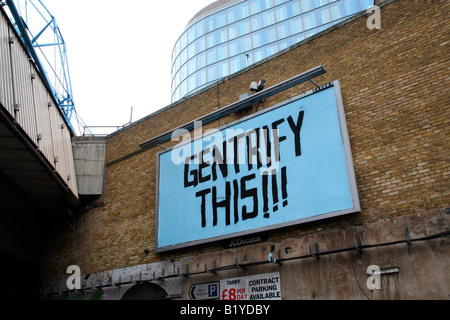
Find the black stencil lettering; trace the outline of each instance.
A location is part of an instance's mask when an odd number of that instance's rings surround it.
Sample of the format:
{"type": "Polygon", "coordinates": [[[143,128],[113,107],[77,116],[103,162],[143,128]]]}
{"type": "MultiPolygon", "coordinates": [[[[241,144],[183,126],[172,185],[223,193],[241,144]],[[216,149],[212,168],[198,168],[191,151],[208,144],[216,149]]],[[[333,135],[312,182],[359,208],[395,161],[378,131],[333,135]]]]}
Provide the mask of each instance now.
{"type": "Polygon", "coordinates": [[[269,127],[267,126],[263,126],[262,134],[263,134],[265,142],[265,148],[266,152],[265,157],[265,164],[266,166],[270,166],[271,164],[271,147],[270,134],[269,127]]]}
{"type": "Polygon", "coordinates": [[[220,154],[220,153],[219,149],[215,146],[213,149],[212,154],[214,161],[212,165],[212,173],[213,181],[216,181],[218,177],[217,176],[217,166],[218,166],[220,170],[223,177],[226,178],[228,175],[228,167],[226,163],[227,146],[226,148],[227,144],[225,140],[223,143],[223,154],[220,154]]]}
{"type": "Polygon", "coordinates": [[[302,155],[301,154],[301,150],[300,131],[302,126],[304,115],[304,111],[300,111],[298,116],[297,123],[295,123],[291,115],[290,117],[289,115],[288,119],[287,119],[291,129],[294,134],[295,138],[295,152],[297,157],[302,155]]]}
{"type": "Polygon", "coordinates": [[[238,138],[236,135],[233,139],[234,144],[233,147],[234,157],[233,164],[234,162],[235,172],[237,173],[241,172],[240,171],[238,160],[238,138]]]}
{"type": "Polygon", "coordinates": [[[197,155],[192,155],[194,156],[188,157],[185,159],[184,178],[184,187],[187,188],[191,186],[195,186],[194,187],[198,185],[198,170],[194,170],[190,171],[189,172],[190,168],[189,162],[197,158],[197,155]],[[189,176],[193,176],[194,177],[192,181],[189,181],[189,176]]]}
{"type": "Polygon", "coordinates": [[[227,226],[231,224],[230,219],[230,203],[231,189],[230,182],[226,182],[226,191],[225,195],[224,200],[223,200],[219,202],[217,200],[217,187],[214,186],[212,189],[212,197],[213,219],[213,226],[216,226],[218,222],[218,218],[217,209],[220,207],[225,207],[225,218],[226,224],[227,226]]]}
{"type": "Polygon", "coordinates": [[[273,203],[274,205],[273,210],[275,213],[278,209],[277,203],[279,202],[278,192],[277,177],[276,173],[273,172],[272,175],[272,188],[273,203]]]}
{"type": "Polygon", "coordinates": [[[261,157],[259,153],[260,145],[260,128],[256,128],[258,129],[255,129],[256,133],[256,141],[258,153],[257,158],[257,167],[259,170],[262,166],[261,157]]]}
{"type": "Polygon", "coordinates": [[[210,193],[211,191],[211,189],[206,189],[196,193],[196,197],[200,197],[202,198],[201,211],[201,220],[202,228],[205,228],[206,226],[206,195],[210,193]]]}
{"type": "Polygon", "coordinates": [[[236,225],[239,221],[239,211],[238,207],[239,191],[239,185],[238,180],[234,180],[233,182],[234,192],[233,203],[234,201],[234,222],[236,225]]]}
{"type": "Polygon", "coordinates": [[[256,175],[257,174],[251,174],[253,175],[246,176],[241,179],[241,198],[242,200],[246,198],[252,197],[253,199],[253,209],[252,213],[247,211],[247,206],[244,205],[242,209],[242,217],[243,221],[247,220],[248,219],[255,218],[258,214],[258,197],[257,188],[254,188],[247,190],[246,186],[246,182],[255,179],[256,175]]]}
{"type": "Polygon", "coordinates": [[[269,211],[268,204],[268,176],[269,175],[266,174],[262,175],[262,179],[263,197],[263,206],[264,218],[269,218],[270,216],[271,215],[267,212],[269,211]]]}
{"type": "Polygon", "coordinates": [[[257,160],[258,158],[258,141],[253,142],[252,144],[253,139],[251,139],[251,135],[255,135],[256,139],[257,140],[258,131],[254,130],[252,130],[247,133],[246,138],[247,147],[247,151],[248,159],[247,157],[248,165],[248,169],[249,171],[253,169],[253,161],[254,155],[257,160]]]}
{"type": "Polygon", "coordinates": [[[275,150],[274,153],[278,153],[273,155],[273,156],[276,161],[280,161],[281,160],[280,156],[280,152],[279,143],[286,140],[287,139],[286,136],[278,136],[278,132],[277,127],[282,123],[286,120],[285,119],[281,119],[272,123],[272,129],[273,141],[275,146],[275,150]]]}
{"type": "Polygon", "coordinates": [[[209,153],[209,147],[201,152],[201,159],[200,157],[201,162],[199,166],[199,183],[202,183],[210,180],[211,179],[211,175],[203,176],[203,169],[207,168],[211,165],[207,162],[205,162],[204,157],[205,153],[209,153]]]}
{"type": "Polygon", "coordinates": [[[287,201],[288,196],[287,185],[287,167],[283,167],[281,170],[281,176],[282,174],[281,181],[282,189],[283,207],[286,207],[288,204],[288,199],[287,201]]]}

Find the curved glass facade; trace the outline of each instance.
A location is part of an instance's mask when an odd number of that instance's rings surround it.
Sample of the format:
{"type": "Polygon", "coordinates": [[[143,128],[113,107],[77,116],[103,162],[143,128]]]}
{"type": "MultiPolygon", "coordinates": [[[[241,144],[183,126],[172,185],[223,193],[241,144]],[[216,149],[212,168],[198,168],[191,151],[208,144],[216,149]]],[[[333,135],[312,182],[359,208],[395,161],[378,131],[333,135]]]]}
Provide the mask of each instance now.
{"type": "Polygon", "coordinates": [[[232,74],[309,37],[352,15],[373,5],[373,0],[250,0],[240,1],[232,0],[228,1],[217,1],[217,6],[211,5],[211,9],[205,8],[205,13],[200,12],[188,25],[184,32],[175,45],[172,56],[172,103],[204,87],[221,78],[232,74]]]}

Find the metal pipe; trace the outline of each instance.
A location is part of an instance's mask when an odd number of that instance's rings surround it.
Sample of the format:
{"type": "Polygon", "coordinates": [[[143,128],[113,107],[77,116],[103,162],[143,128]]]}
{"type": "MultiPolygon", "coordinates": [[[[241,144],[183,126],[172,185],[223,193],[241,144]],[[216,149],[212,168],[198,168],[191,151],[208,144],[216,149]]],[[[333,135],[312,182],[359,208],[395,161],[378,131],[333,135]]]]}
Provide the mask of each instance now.
{"type": "Polygon", "coordinates": [[[196,122],[200,122],[204,125],[250,106],[269,97],[312,79],[325,73],[326,71],[321,64],[320,66],[314,68],[287,80],[271,87],[249,96],[248,97],[233,103],[225,107],[208,114],[174,129],[157,136],[144,142],[139,145],[142,149],[147,149],[171,140],[173,132],[180,129],[184,129],[189,131],[193,130],[196,122]]]}
{"type": "MultiPolygon", "coordinates": [[[[339,253],[365,249],[395,245],[403,243],[414,242],[424,241],[441,238],[445,237],[450,236],[450,231],[447,231],[433,235],[415,239],[410,239],[394,241],[385,243],[381,243],[368,245],[359,244],[358,249],[353,246],[345,248],[338,249],[320,252],[315,252],[314,255],[316,257],[339,253]]],[[[267,260],[264,261],[262,261],[238,265],[234,264],[213,269],[215,270],[213,272],[230,270],[231,269],[252,267],[271,263],[267,260]]],[[[314,257],[310,254],[300,256],[287,258],[281,258],[277,259],[277,262],[283,262],[288,261],[299,260],[314,257]]],[[[214,270],[206,270],[198,272],[190,273],[186,273],[181,276],[187,277],[192,275],[205,274],[214,270]]]]}

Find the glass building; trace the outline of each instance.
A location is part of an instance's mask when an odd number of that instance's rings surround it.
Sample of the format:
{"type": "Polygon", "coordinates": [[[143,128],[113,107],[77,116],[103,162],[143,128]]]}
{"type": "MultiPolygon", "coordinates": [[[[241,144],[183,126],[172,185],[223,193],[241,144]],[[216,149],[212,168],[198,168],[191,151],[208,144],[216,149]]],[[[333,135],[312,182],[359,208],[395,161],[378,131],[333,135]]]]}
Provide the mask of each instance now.
{"type": "Polygon", "coordinates": [[[206,7],[193,17],[176,43],[172,56],[172,103],[205,87],[221,78],[230,75],[305,39],[373,5],[374,0],[223,0],[219,0],[206,7]]]}

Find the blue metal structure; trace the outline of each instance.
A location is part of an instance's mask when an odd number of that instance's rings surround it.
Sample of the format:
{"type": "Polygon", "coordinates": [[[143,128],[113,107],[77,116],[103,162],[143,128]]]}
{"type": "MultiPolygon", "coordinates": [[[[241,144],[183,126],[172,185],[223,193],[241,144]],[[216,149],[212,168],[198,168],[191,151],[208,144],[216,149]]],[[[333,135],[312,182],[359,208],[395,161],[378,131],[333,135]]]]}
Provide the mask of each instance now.
{"type": "Polygon", "coordinates": [[[66,45],[55,18],[44,5],[41,0],[6,0],[6,4],[9,10],[11,19],[24,44],[34,61],[51,93],[52,92],[57,103],[73,132],[75,131],[72,125],[72,117],[76,116],[68,63],[66,45]]]}

